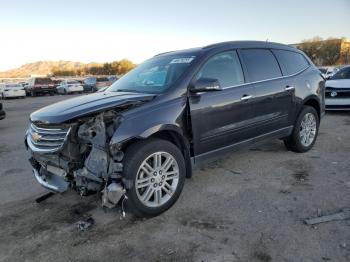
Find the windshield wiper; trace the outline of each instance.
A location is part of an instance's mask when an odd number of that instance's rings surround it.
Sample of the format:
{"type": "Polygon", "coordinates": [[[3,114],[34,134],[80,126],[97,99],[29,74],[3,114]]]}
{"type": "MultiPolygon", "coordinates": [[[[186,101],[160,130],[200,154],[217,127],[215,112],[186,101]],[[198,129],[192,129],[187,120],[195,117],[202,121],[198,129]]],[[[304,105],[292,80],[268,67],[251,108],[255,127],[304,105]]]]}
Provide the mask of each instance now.
{"type": "Polygon", "coordinates": [[[140,93],[138,90],[128,89],[119,89],[111,92],[131,92],[140,93]]]}

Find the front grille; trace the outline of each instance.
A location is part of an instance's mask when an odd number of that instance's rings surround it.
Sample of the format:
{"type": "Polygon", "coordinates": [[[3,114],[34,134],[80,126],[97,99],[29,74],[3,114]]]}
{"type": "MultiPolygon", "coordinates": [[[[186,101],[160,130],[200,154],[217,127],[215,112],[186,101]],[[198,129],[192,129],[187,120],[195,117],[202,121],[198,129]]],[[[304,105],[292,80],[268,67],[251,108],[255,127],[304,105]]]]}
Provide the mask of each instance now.
{"type": "Polygon", "coordinates": [[[65,141],[70,131],[70,127],[57,126],[53,127],[48,126],[40,127],[32,123],[30,126],[27,139],[28,144],[33,151],[46,153],[55,152],[59,150],[63,147],[65,141]]]}
{"type": "Polygon", "coordinates": [[[326,98],[350,98],[350,88],[337,88],[327,87],[325,91],[325,94],[326,98]],[[332,94],[333,91],[333,96],[332,94]]]}

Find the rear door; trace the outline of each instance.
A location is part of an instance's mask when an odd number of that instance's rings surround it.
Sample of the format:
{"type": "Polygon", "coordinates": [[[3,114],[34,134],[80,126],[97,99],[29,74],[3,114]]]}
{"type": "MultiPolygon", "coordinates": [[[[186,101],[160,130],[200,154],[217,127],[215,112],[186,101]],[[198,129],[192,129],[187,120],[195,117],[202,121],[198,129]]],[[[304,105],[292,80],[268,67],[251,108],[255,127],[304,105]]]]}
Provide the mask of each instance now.
{"type": "Polygon", "coordinates": [[[255,131],[252,126],[253,112],[252,102],[249,98],[254,96],[254,89],[253,85],[245,85],[244,78],[239,58],[236,51],[227,51],[214,55],[208,59],[197,74],[194,80],[195,81],[201,78],[210,78],[218,80],[223,90],[193,94],[189,97],[195,154],[199,155],[225,147],[250,138],[255,135],[255,131]]]}
{"type": "Polygon", "coordinates": [[[247,79],[249,82],[254,83],[255,90],[254,105],[254,119],[257,135],[265,134],[287,127],[289,123],[289,117],[293,99],[294,93],[293,79],[289,79],[288,81],[283,77],[281,69],[276,58],[270,49],[243,49],[239,51],[246,71],[247,79]]]}

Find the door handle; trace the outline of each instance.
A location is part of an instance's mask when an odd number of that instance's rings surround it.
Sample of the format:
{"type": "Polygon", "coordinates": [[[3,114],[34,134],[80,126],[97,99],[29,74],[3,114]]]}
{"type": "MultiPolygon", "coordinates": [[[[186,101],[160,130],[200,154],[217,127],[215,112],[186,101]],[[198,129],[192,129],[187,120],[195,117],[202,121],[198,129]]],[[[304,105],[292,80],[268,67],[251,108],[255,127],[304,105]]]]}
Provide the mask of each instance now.
{"type": "Polygon", "coordinates": [[[250,99],[254,96],[249,95],[245,95],[241,97],[241,101],[245,101],[250,99]]]}
{"type": "Polygon", "coordinates": [[[285,89],[287,91],[293,90],[296,88],[293,86],[286,86],[285,89]]]}

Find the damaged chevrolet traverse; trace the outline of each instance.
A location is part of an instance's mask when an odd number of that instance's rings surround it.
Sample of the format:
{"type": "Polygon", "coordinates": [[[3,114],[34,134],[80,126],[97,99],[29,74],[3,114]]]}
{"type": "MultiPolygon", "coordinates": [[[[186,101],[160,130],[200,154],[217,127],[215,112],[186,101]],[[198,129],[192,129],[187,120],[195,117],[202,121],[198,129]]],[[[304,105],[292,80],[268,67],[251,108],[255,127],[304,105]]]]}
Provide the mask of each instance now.
{"type": "Polygon", "coordinates": [[[170,208],[177,200],[184,186],[185,178],[191,177],[193,166],[221,153],[265,139],[282,139],[288,149],[297,152],[306,152],[315,144],[321,117],[324,113],[324,81],[316,67],[301,51],[285,45],[263,42],[245,41],[221,43],[199,48],[160,54],[146,61],[117,81],[107,91],[77,97],[48,106],[31,114],[25,142],[31,156],[30,160],[36,180],[47,189],[60,193],[73,189],[83,196],[93,193],[101,192],[103,206],[112,208],[122,201],[126,208],[139,216],[155,216],[170,208]]]}

